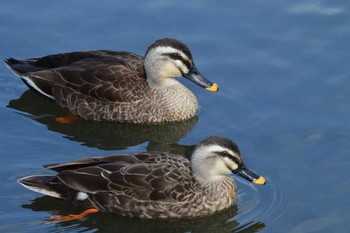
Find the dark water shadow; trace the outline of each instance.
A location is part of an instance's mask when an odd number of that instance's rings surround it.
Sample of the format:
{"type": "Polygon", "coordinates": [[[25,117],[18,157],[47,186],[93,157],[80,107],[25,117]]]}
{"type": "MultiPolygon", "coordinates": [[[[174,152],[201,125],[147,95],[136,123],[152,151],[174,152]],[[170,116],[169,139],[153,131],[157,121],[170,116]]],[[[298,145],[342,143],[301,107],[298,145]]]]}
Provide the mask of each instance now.
{"type": "Polygon", "coordinates": [[[104,150],[112,150],[125,149],[126,147],[133,146],[146,142],[154,143],[157,145],[164,144],[175,143],[185,136],[191,131],[198,121],[198,116],[185,121],[155,125],[146,125],[126,124],[106,122],[99,122],[89,121],[81,119],[71,124],[63,124],[56,122],[55,118],[69,114],[55,103],[36,94],[28,90],[18,99],[10,101],[7,107],[17,110],[22,114],[42,124],[46,125],[49,130],[63,134],[65,138],[74,141],[80,142],[84,145],[104,150]]]}
{"type": "MultiPolygon", "coordinates": [[[[260,222],[252,222],[245,224],[241,224],[233,218],[237,215],[237,206],[234,205],[225,210],[210,216],[191,220],[150,220],[134,218],[122,217],[115,214],[99,213],[90,215],[78,221],[77,220],[68,222],[56,223],[49,223],[62,228],[61,230],[75,228],[75,230],[80,232],[93,230],[93,232],[118,232],[137,233],[144,232],[161,233],[165,232],[169,233],[186,232],[200,233],[239,232],[249,233],[253,232],[257,232],[265,228],[265,224],[260,222]]],[[[67,203],[61,200],[46,196],[45,196],[34,199],[31,204],[26,204],[21,207],[29,209],[33,211],[40,212],[45,211],[51,214],[65,215],[73,213],[78,213],[82,210],[67,203]]]]}

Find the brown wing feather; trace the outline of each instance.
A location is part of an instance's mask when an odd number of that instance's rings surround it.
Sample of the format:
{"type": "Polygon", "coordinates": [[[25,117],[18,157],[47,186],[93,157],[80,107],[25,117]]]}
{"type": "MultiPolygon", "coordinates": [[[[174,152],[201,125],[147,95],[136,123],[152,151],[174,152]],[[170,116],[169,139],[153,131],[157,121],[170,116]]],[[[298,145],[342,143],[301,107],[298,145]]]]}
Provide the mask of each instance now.
{"type": "Polygon", "coordinates": [[[73,189],[93,194],[97,194],[103,192],[114,193],[117,197],[120,195],[134,199],[142,202],[147,201],[178,201],[184,198],[194,190],[193,179],[188,160],[181,157],[171,156],[163,157],[159,155],[162,153],[142,153],[135,156],[111,156],[105,157],[84,159],[61,165],[51,165],[46,168],[60,171],[58,177],[62,183],[73,189]]]}
{"type": "MultiPolygon", "coordinates": [[[[145,77],[143,73],[143,68],[141,67],[135,71],[126,66],[124,61],[115,59],[108,63],[102,60],[99,60],[100,64],[96,64],[85,61],[84,65],[75,64],[72,65],[73,67],[55,69],[56,75],[58,75],[65,81],[58,83],[61,85],[72,89],[80,94],[92,97],[101,100],[116,102],[132,102],[144,98],[145,92],[148,86],[145,78],[141,79],[138,77],[145,77]]],[[[55,99],[59,102],[62,98],[66,97],[58,94],[54,94],[55,99]]]]}
{"type": "MultiPolygon", "coordinates": [[[[150,161],[156,159],[161,153],[156,152],[152,152],[152,154],[148,153],[140,153],[133,156],[125,154],[105,156],[101,157],[91,157],[73,161],[67,163],[59,164],[50,164],[44,165],[44,168],[58,172],[60,172],[66,170],[76,170],[82,168],[100,165],[105,164],[106,167],[111,164],[115,162],[132,164],[133,163],[139,163],[148,160],[150,161]]],[[[107,170],[110,170],[113,168],[113,165],[112,167],[107,170]]]]}
{"type": "Polygon", "coordinates": [[[98,51],[80,52],[67,53],[47,56],[40,58],[35,58],[22,61],[16,61],[18,64],[13,63],[12,68],[21,75],[25,76],[30,79],[35,83],[37,87],[48,95],[53,96],[59,102],[66,97],[59,95],[60,92],[52,93],[52,89],[55,85],[59,85],[70,88],[78,94],[91,97],[102,101],[123,102],[132,102],[144,97],[144,90],[148,87],[143,65],[143,57],[138,55],[126,52],[118,52],[103,50],[98,51]]]}

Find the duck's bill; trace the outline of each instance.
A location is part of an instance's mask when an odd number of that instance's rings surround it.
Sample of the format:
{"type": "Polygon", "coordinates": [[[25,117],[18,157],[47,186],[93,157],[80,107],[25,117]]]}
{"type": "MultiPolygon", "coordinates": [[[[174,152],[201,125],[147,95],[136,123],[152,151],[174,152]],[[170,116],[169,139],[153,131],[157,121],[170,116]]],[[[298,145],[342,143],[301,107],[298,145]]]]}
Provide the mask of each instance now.
{"type": "Polygon", "coordinates": [[[253,172],[248,169],[244,166],[242,166],[232,172],[256,184],[263,185],[267,182],[263,176],[259,176],[257,175],[253,172]]]}
{"type": "Polygon", "coordinates": [[[202,87],[209,91],[215,92],[218,91],[218,84],[214,83],[210,81],[200,74],[200,73],[195,66],[196,65],[193,65],[190,71],[186,74],[184,74],[184,77],[192,81],[202,87]]]}

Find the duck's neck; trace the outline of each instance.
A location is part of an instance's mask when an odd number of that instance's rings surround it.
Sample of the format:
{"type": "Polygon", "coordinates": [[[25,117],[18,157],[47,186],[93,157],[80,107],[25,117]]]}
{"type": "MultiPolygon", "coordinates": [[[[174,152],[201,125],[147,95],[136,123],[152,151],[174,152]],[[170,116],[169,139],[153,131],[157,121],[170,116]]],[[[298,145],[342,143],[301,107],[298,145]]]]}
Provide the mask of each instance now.
{"type": "MultiPolygon", "coordinates": [[[[162,78],[158,76],[160,74],[156,73],[152,73],[154,74],[147,74],[147,82],[151,89],[156,90],[167,88],[172,86],[183,85],[174,78],[162,78]]],[[[146,72],[149,73],[151,72],[146,72]]]]}
{"type": "Polygon", "coordinates": [[[203,193],[203,197],[205,197],[204,203],[205,201],[207,205],[209,205],[213,204],[213,205],[217,207],[215,208],[222,209],[226,208],[232,205],[235,201],[237,197],[237,191],[236,186],[232,178],[228,176],[224,176],[219,179],[215,181],[209,182],[199,181],[199,182],[202,187],[203,193]]]}
{"type": "Polygon", "coordinates": [[[200,173],[194,171],[194,176],[197,180],[203,186],[209,187],[214,185],[214,186],[218,183],[219,183],[223,180],[227,178],[229,176],[223,175],[218,175],[214,176],[209,173],[202,174],[198,174],[200,173]]]}

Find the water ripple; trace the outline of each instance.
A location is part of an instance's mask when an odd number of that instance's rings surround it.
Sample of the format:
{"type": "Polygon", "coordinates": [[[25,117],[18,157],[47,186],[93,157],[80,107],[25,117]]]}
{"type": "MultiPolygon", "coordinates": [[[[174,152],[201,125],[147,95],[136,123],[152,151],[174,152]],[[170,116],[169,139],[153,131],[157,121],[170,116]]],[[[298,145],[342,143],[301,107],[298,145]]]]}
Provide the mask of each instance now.
{"type": "Polygon", "coordinates": [[[264,186],[259,186],[236,179],[239,191],[239,198],[237,203],[238,207],[238,211],[234,219],[240,222],[240,228],[250,226],[255,223],[259,223],[270,224],[277,220],[283,213],[288,202],[288,198],[286,195],[284,190],[273,180],[267,178],[267,184],[264,186]]]}

